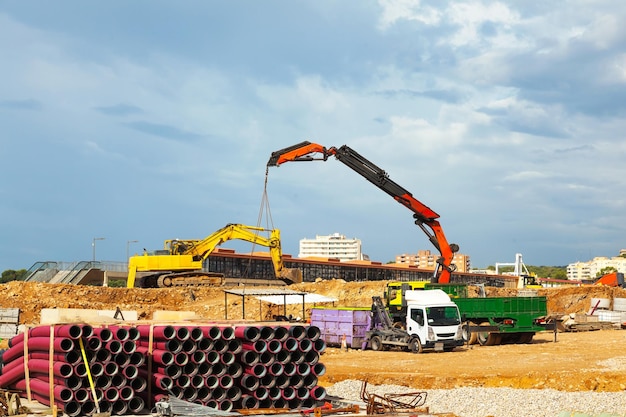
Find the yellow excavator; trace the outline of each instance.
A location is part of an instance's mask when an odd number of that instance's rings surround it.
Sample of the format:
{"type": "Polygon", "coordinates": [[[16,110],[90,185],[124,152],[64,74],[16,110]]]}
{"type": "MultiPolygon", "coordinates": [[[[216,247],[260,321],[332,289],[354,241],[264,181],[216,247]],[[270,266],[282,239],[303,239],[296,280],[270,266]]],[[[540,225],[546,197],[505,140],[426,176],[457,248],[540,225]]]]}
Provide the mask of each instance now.
{"type": "Polygon", "coordinates": [[[298,269],[285,268],[283,264],[280,232],[277,228],[270,230],[258,227],[239,224],[230,224],[201,240],[165,240],[164,249],[150,253],[144,251],[143,255],[131,256],[129,260],[127,287],[133,289],[138,274],[141,275],[141,287],[148,288],[158,288],[179,286],[219,286],[224,284],[225,279],[223,274],[203,271],[203,261],[220,245],[229,240],[243,240],[269,248],[277,279],[289,284],[302,282],[302,272],[298,269]],[[259,235],[263,232],[269,232],[269,238],[259,235]]]}

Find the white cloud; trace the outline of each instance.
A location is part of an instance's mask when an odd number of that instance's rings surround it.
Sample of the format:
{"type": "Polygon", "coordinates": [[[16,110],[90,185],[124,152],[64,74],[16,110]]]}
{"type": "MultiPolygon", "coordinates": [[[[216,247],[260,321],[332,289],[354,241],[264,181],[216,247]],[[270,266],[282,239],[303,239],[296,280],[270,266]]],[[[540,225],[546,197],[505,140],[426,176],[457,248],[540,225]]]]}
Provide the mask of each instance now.
{"type": "Polygon", "coordinates": [[[427,25],[437,25],[441,20],[441,12],[435,8],[422,5],[420,0],[379,0],[379,3],[383,10],[379,23],[379,27],[384,30],[388,28],[397,22],[403,20],[412,21],[427,25]]]}

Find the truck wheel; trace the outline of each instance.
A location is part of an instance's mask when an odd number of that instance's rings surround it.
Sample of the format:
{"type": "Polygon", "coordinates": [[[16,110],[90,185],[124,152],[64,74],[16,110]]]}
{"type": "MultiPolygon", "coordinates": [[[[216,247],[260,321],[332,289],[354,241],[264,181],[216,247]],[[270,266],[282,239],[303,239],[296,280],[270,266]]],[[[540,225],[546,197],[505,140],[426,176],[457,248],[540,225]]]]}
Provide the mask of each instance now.
{"type": "Polygon", "coordinates": [[[530,332],[526,332],[519,335],[518,343],[523,344],[527,344],[531,342],[534,336],[534,333],[530,332]]]}
{"type": "MultiPolygon", "coordinates": [[[[491,346],[500,344],[501,340],[501,336],[499,333],[487,332],[481,332],[477,333],[477,342],[482,346],[491,346]]],[[[490,324],[489,322],[481,323],[481,326],[489,326],[490,324]]]]}
{"type": "Polygon", "coordinates": [[[373,336],[370,341],[369,343],[372,350],[377,351],[379,351],[383,350],[383,346],[382,339],[379,337],[381,336],[373,336]]]}
{"type": "Polygon", "coordinates": [[[414,337],[409,340],[408,347],[409,347],[409,351],[415,353],[422,353],[423,351],[422,345],[419,338],[418,337],[414,337]]]}
{"type": "Polygon", "coordinates": [[[462,337],[465,342],[469,345],[473,345],[477,343],[477,333],[475,332],[470,332],[469,330],[469,326],[465,325],[463,327],[462,333],[462,337]]]}

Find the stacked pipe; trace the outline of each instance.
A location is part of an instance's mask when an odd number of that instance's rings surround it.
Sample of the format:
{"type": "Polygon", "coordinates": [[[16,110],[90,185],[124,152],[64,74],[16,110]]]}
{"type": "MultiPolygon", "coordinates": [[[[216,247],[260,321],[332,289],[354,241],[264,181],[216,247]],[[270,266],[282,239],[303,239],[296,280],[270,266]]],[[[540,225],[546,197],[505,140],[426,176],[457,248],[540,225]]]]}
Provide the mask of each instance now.
{"type": "Polygon", "coordinates": [[[0,377],[0,387],[30,392],[32,398],[48,406],[54,404],[68,416],[88,415],[98,410],[120,415],[129,412],[139,412],[145,408],[145,401],[138,394],[147,389],[147,381],[138,375],[139,368],[145,364],[145,356],[135,350],[138,334],[131,328],[118,327],[102,328],[94,328],[88,325],[60,325],[35,327],[10,339],[9,348],[2,355],[3,368],[0,377]],[[93,391],[91,388],[90,377],[93,382],[93,391]]]}
{"type": "Polygon", "coordinates": [[[138,413],[164,394],[224,411],[247,408],[311,408],[326,397],[326,392],[318,383],[318,378],[325,373],[325,367],[319,359],[326,346],[317,327],[296,325],[223,325],[206,325],[152,325],[91,327],[87,325],[38,326],[11,339],[9,348],[2,356],[3,368],[0,377],[0,386],[23,391],[29,390],[35,399],[47,405],[54,403],[69,416],[86,415],[98,410],[115,414],[138,413]],[[92,392],[90,376],[94,387],[92,392]]]}

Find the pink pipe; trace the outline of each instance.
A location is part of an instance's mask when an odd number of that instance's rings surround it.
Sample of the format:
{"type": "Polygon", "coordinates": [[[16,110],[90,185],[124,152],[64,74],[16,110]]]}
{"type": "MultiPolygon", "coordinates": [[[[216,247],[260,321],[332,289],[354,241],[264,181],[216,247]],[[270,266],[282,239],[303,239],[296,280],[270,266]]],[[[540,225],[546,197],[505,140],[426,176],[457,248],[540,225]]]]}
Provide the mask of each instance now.
{"type": "Polygon", "coordinates": [[[255,409],[259,407],[259,401],[252,395],[247,394],[243,394],[241,399],[242,407],[242,408],[247,409],[255,409]]]}
{"type": "MultiPolygon", "coordinates": [[[[58,326],[54,326],[54,336],[72,339],[79,339],[83,334],[82,327],[78,325],[62,325],[58,326]]],[[[38,326],[28,330],[29,339],[35,337],[42,337],[49,338],[50,334],[50,326],[38,326]]],[[[9,344],[10,347],[24,340],[24,333],[21,333],[10,339],[9,344]]]]}
{"type": "Polygon", "coordinates": [[[90,391],[86,388],[81,388],[73,391],[74,397],[75,400],[80,403],[84,403],[90,399],[90,391]]]}
{"type": "Polygon", "coordinates": [[[228,350],[234,354],[238,354],[243,351],[243,345],[240,339],[233,339],[229,341],[228,342],[228,350]]]}
{"type": "MultiPolygon", "coordinates": [[[[4,387],[16,382],[24,377],[24,364],[22,361],[22,364],[13,368],[7,372],[0,375],[0,387],[4,387]]],[[[53,365],[53,374],[58,377],[67,378],[73,374],[73,369],[71,365],[63,362],[55,362],[53,365]]],[[[35,372],[48,373],[49,371],[49,361],[37,359],[29,360],[29,369],[35,372]]]]}
{"type": "Polygon", "coordinates": [[[122,343],[118,340],[113,339],[105,344],[106,350],[110,351],[113,354],[117,354],[122,352],[122,343]]]}
{"type": "Polygon", "coordinates": [[[318,385],[318,377],[312,374],[309,374],[303,378],[303,384],[306,388],[310,389],[317,385],[318,385]]]}
{"type": "Polygon", "coordinates": [[[259,362],[259,357],[258,353],[251,351],[244,351],[239,355],[239,360],[245,365],[251,366],[259,362]]]}
{"type": "Polygon", "coordinates": [[[299,345],[298,340],[292,337],[288,337],[283,343],[283,349],[287,351],[292,352],[297,350],[299,345]]]}
{"type": "Polygon", "coordinates": [[[259,362],[266,366],[268,366],[275,362],[275,355],[269,352],[270,351],[265,351],[259,355],[259,362]]]}
{"type": "Polygon", "coordinates": [[[305,376],[309,374],[311,372],[311,368],[309,364],[302,362],[304,363],[297,364],[296,369],[296,373],[301,376],[305,376]]]}
{"type": "Polygon", "coordinates": [[[211,374],[213,366],[211,364],[207,362],[203,362],[203,363],[197,365],[198,371],[198,375],[205,377],[211,374]]]}
{"type": "MultiPolygon", "coordinates": [[[[153,340],[170,340],[176,338],[176,329],[172,326],[167,325],[165,326],[154,326],[152,336],[153,340]]],[[[150,335],[150,325],[140,325],[136,326],[139,333],[142,338],[148,339],[150,335]]]]}
{"type": "Polygon", "coordinates": [[[313,348],[313,342],[309,339],[303,339],[298,342],[298,348],[301,352],[305,353],[311,351],[313,348]]]}
{"type": "Polygon", "coordinates": [[[220,327],[221,335],[221,339],[226,341],[231,340],[235,338],[235,329],[232,327],[222,327],[221,329],[220,327]]]}
{"type": "Polygon", "coordinates": [[[134,352],[129,356],[130,364],[137,366],[143,366],[146,360],[146,356],[141,353],[137,352],[134,352]]]}
{"type": "Polygon", "coordinates": [[[294,388],[292,387],[287,387],[281,390],[281,397],[284,399],[289,401],[290,400],[294,399],[296,396],[296,392],[294,388]]]}
{"type": "Polygon", "coordinates": [[[308,398],[309,398],[310,394],[309,389],[305,387],[301,387],[296,390],[296,398],[298,398],[300,400],[304,400],[308,398]]]}
{"type": "Polygon", "coordinates": [[[222,353],[228,350],[228,340],[219,339],[214,341],[213,348],[214,351],[221,354],[222,353]]]}
{"type": "Polygon", "coordinates": [[[112,387],[110,387],[105,390],[104,391],[104,397],[105,401],[112,402],[116,402],[119,398],[119,392],[118,388],[112,387]]]}
{"type": "Polygon", "coordinates": [[[172,379],[175,379],[181,376],[183,372],[181,367],[177,365],[169,365],[165,366],[157,366],[153,368],[154,372],[157,373],[165,375],[172,379]]]}
{"type": "Polygon", "coordinates": [[[265,387],[268,389],[277,387],[276,386],[276,377],[268,373],[265,376],[260,379],[260,385],[265,387]]]}
{"type": "Polygon", "coordinates": [[[190,362],[195,364],[197,365],[206,362],[206,356],[205,352],[199,351],[195,351],[189,358],[190,362]]]}
{"type": "Polygon", "coordinates": [[[211,351],[206,354],[206,362],[211,364],[215,364],[219,362],[220,360],[220,354],[216,351],[211,351]]]}
{"type": "Polygon", "coordinates": [[[142,411],[145,407],[145,403],[143,399],[139,397],[132,397],[128,402],[128,408],[131,413],[136,414],[142,411]]]}
{"type": "MultiPolygon", "coordinates": [[[[154,349],[152,353],[152,359],[153,363],[156,363],[164,365],[174,364],[174,356],[172,352],[166,350],[158,349],[154,349]]],[[[148,346],[138,346],[135,353],[139,353],[145,356],[148,356],[148,346]]]]}
{"type": "Polygon", "coordinates": [[[145,378],[139,376],[130,381],[130,385],[134,392],[136,393],[140,393],[146,390],[147,388],[147,382],[145,378]]]}
{"type": "Polygon", "coordinates": [[[113,339],[113,332],[108,328],[104,327],[100,327],[100,328],[97,327],[93,329],[93,336],[91,337],[96,337],[101,340],[105,343],[113,339]]]}
{"type": "Polygon", "coordinates": [[[129,327],[128,330],[129,340],[136,341],[138,341],[139,340],[141,336],[139,330],[135,327],[129,327]]]}
{"type": "Polygon", "coordinates": [[[135,352],[136,350],[136,342],[131,340],[127,340],[122,343],[122,352],[127,354],[131,354],[135,352]]]}
{"type": "Polygon", "coordinates": [[[277,409],[284,408],[288,408],[288,402],[285,400],[281,398],[279,398],[277,399],[272,401],[272,407],[277,409]]]}
{"type": "MultiPolygon", "coordinates": [[[[55,401],[55,405],[57,406],[59,410],[63,410],[64,413],[70,417],[75,417],[81,415],[81,408],[80,404],[76,401],[71,401],[65,402],[59,401],[55,401]]],[[[39,402],[45,405],[50,406],[49,396],[39,395],[41,394],[33,394],[33,398],[39,402]]]]}
{"type": "Polygon", "coordinates": [[[296,375],[291,376],[289,379],[289,384],[292,388],[297,389],[304,386],[304,381],[302,376],[296,374],[296,375]]]}
{"type": "MultiPolygon", "coordinates": [[[[74,390],[79,388],[82,386],[83,380],[75,375],[68,377],[64,377],[54,376],[52,380],[53,384],[65,386],[70,389],[74,390]]],[[[34,372],[30,373],[30,378],[36,378],[49,384],[49,374],[47,373],[34,372]]]]}
{"type": "Polygon", "coordinates": [[[302,351],[297,350],[292,352],[291,353],[291,362],[297,364],[301,363],[305,361],[305,357],[302,351]]]}
{"type": "Polygon", "coordinates": [[[242,339],[247,342],[252,343],[256,342],[261,337],[261,333],[259,328],[254,326],[236,326],[235,329],[235,337],[242,339]]]}
{"type": "Polygon", "coordinates": [[[119,366],[114,362],[109,362],[103,363],[104,369],[104,375],[111,376],[118,373],[119,371],[119,366]]]}
{"type": "Polygon", "coordinates": [[[260,334],[260,338],[267,341],[272,339],[275,337],[275,333],[274,328],[273,328],[269,326],[261,326],[259,329],[260,334]]]}
{"type": "Polygon", "coordinates": [[[85,344],[85,348],[94,351],[96,351],[102,348],[103,344],[102,340],[99,339],[95,337],[94,337],[87,339],[87,340],[85,344]]]}
{"type": "Polygon", "coordinates": [[[138,375],[138,368],[133,365],[129,365],[122,368],[122,375],[128,379],[133,379],[137,377],[138,375]]]}
{"type": "Polygon", "coordinates": [[[234,406],[231,400],[229,399],[225,399],[221,401],[220,400],[218,407],[218,408],[220,411],[229,412],[233,409],[234,406]]]}
{"type": "Polygon", "coordinates": [[[205,378],[205,386],[210,389],[212,390],[219,386],[219,378],[214,375],[210,375],[206,377],[205,378]]]}
{"type": "Polygon", "coordinates": [[[80,404],[81,410],[79,415],[88,416],[92,414],[96,411],[95,403],[90,401],[91,402],[82,402],[78,401],[80,404]]]}
{"type": "MultiPolygon", "coordinates": [[[[64,402],[70,401],[74,398],[73,391],[66,387],[58,385],[53,385],[53,395],[56,400],[64,402]]],[[[30,380],[30,387],[31,391],[37,393],[41,395],[49,396],[50,392],[50,388],[48,383],[42,381],[35,378],[30,380]]],[[[26,380],[20,380],[14,385],[17,390],[23,391],[27,391],[26,380]]]]}
{"type": "Polygon", "coordinates": [[[112,353],[104,349],[101,349],[96,352],[95,358],[97,362],[104,362],[112,360],[113,355],[112,354],[112,353]]]}
{"type": "Polygon", "coordinates": [[[317,363],[312,366],[312,373],[317,376],[323,376],[326,372],[326,368],[324,364],[322,363],[317,363]]]}
{"type": "Polygon", "coordinates": [[[187,354],[183,352],[181,352],[174,355],[174,363],[179,366],[183,366],[187,364],[189,362],[189,358],[187,354]]]}
{"type": "Polygon", "coordinates": [[[283,374],[274,378],[276,381],[276,388],[284,389],[288,387],[290,382],[291,382],[288,376],[284,374],[283,374]]]}
{"type": "Polygon", "coordinates": [[[227,351],[220,355],[220,362],[226,365],[229,365],[235,362],[235,355],[231,352],[227,351]]]}
{"type": "Polygon", "coordinates": [[[208,338],[203,338],[203,339],[198,342],[197,341],[198,349],[198,350],[206,352],[212,350],[214,345],[214,341],[212,339],[208,338]]]}
{"type": "Polygon", "coordinates": [[[263,364],[258,363],[250,367],[244,367],[244,373],[252,375],[258,378],[261,378],[268,372],[263,364]]]}
{"type": "Polygon", "coordinates": [[[111,413],[117,415],[123,415],[127,413],[128,409],[128,404],[126,401],[120,400],[116,400],[118,401],[113,402],[111,409],[111,413]]]}
{"type": "Polygon", "coordinates": [[[110,361],[114,362],[121,368],[130,365],[130,356],[127,354],[122,352],[111,357],[110,361]]]}
{"type": "Polygon", "coordinates": [[[282,350],[282,344],[279,340],[273,339],[274,340],[270,340],[267,344],[267,349],[270,353],[275,354],[282,350]]]}
{"type": "Polygon", "coordinates": [[[219,385],[222,389],[226,389],[231,388],[234,384],[234,379],[229,375],[226,374],[219,378],[219,385]]]}
{"type": "MultiPolygon", "coordinates": [[[[104,391],[112,386],[112,378],[109,376],[105,375],[101,375],[101,376],[94,378],[94,384],[97,389],[101,391],[103,396],[104,391]]],[[[87,382],[84,378],[83,381],[87,382]]]]}
{"type": "Polygon", "coordinates": [[[284,368],[282,364],[276,362],[268,367],[267,366],[267,371],[270,375],[274,376],[278,376],[283,374],[284,370],[284,368]]]}
{"type": "Polygon", "coordinates": [[[286,362],[288,363],[283,364],[283,373],[287,376],[291,376],[295,374],[297,370],[297,367],[295,363],[291,362],[286,362]]]}
{"type": "Polygon", "coordinates": [[[260,383],[259,378],[253,375],[249,374],[243,374],[240,380],[240,386],[245,389],[249,391],[253,391],[255,390],[259,387],[260,383]]]}
{"type": "Polygon", "coordinates": [[[204,338],[203,330],[199,327],[194,327],[190,329],[190,339],[194,341],[194,342],[198,342],[204,338]]]}
{"type": "MultiPolygon", "coordinates": [[[[165,390],[171,389],[174,385],[173,380],[169,377],[163,374],[159,373],[152,373],[150,382],[154,384],[153,386],[158,389],[165,390]]],[[[147,370],[144,369],[140,369],[139,373],[142,378],[147,378],[148,374],[147,370]]]]}
{"type": "Polygon", "coordinates": [[[175,326],[176,334],[176,339],[182,342],[187,341],[190,337],[190,331],[188,327],[184,326],[175,326]]]}
{"type": "Polygon", "coordinates": [[[303,339],[307,336],[307,332],[305,327],[300,325],[295,325],[290,327],[289,326],[289,331],[290,335],[298,340],[302,340],[303,339]]]}
{"type": "Polygon", "coordinates": [[[231,375],[234,378],[238,378],[243,375],[243,367],[240,363],[236,362],[234,362],[228,366],[227,374],[231,375]]]}
{"type": "Polygon", "coordinates": [[[284,364],[290,361],[291,360],[291,356],[290,352],[285,350],[281,350],[275,354],[275,361],[284,364]]]}
{"type": "MultiPolygon", "coordinates": [[[[19,357],[23,356],[24,350],[24,345],[23,340],[13,345],[3,353],[2,358],[3,362],[7,363],[19,357]]],[[[49,351],[50,339],[46,337],[33,337],[28,340],[28,347],[29,351],[49,351]]],[[[56,353],[65,353],[73,350],[75,346],[73,341],[68,338],[56,338],[53,342],[53,348],[56,353]]]]}
{"type": "Polygon", "coordinates": [[[191,379],[191,386],[196,389],[200,389],[200,388],[204,387],[204,379],[202,376],[195,374],[191,379]]]}
{"type": "Polygon", "coordinates": [[[119,398],[124,401],[128,401],[129,400],[134,396],[134,392],[132,388],[129,386],[123,386],[118,389],[119,394],[119,398]]]}
{"type": "Polygon", "coordinates": [[[203,326],[201,328],[203,332],[203,336],[212,340],[216,340],[220,338],[221,338],[222,332],[219,327],[215,326],[203,326]]]}
{"type": "Polygon", "coordinates": [[[327,344],[325,340],[323,339],[318,339],[314,341],[314,344],[313,349],[319,353],[321,354],[322,353],[326,350],[327,344]]]}
{"type": "Polygon", "coordinates": [[[214,387],[212,394],[212,399],[213,399],[219,402],[225,399],[226,397],[226,391],[220,387],[219,386],[215,388],[214,387]]]}
{"type": "Polygon", "coordinates": [[[108,327],[110,328],[113,334],[114,339],[120,341],[127,341],[129,338],[129,333],[127,327],[113,326],[108,327]]]}
{"type": "Polygon", "coordinates": [[[240,400],[242,396],[242,392],[240,388],[238,386],[234,386],[230,388],[229,388],[226,393],[226,397],[231,401],[235,402],[240,400]]]}
{"type": "Polygon", "coordinates": [[[306,327],[306,337],[312,341],[313,343],[321,337],[321,332],[318,326],[310,326],[306,327]]]}
{"type": "Polygon", "coordinates": [[[175,385],[179,387],[180,388],[185,388],[190,386],[191,382],[190,378],[186,375],[184,374],[174,380],[175,385]]]}
{"type": "Polygon", "coordinates": [[[262,353],[266,351],[267,351],[267,342],[264,340],[260,340],[260,339],[254,342],[244,342],[243,345],[243,349],[253,351],[257,353],[262,353]]]}
{"type": "Polygon", "coordinates": [[[182,351],[188,354],[192,354],[193,353],[198,349],[197,342],[196,342],[190,338],[182,342],[182,351]]]}
{"type": "Polygon", "coordinates": [[[226,373],[228,369],[228,367],[220,362],[213,364],[212,370],[214,375],[218,377],[220,377],[226,373]]]}
{"type": "Polygon", "coordinates": [[[194,376],[198,373],[198,369],[197,365],[192,362],[188,362],[187,364],[183,366],[183,373],[189,377],[191,377],[190,378],[194,376]]]}
{"type": "Polygon", "coordinates": [[[182,390],[182,398],[187,401],[190,402],[194,402],[197,398],[197,389],[191,386],[188,387],[182,390]]]}
{"type": "Polygon", "coordinates": [[[318,363],[320,358],[320,354],[317,352],[313,350],[310,351],[304,354],[304,361],[310,365],[314,365],[318,363]]]}
{"type": "Polygon", "coordinates": [[[265,399],[268,398],[268,394],[269,396],[267,389],[264,387],[260,386],[253,392],[253,396],[258,400],[260,401],[265,399]]]}
{"type": "Polygon", "coordinates": [[[278,388],[274,387],[268,389],[268,398],[272,400],[273,401],[277,400],[281,398],[281,390],[278,388]]]}
{"type": "Polygon", "coordinates": [[[289,331],[286,327],[282,326],[278,326],[274,328],[274,339],[275,339],[282,343],[283,342],[289,337],[289,331]]]}
{"type": "Polygon", "coordinates": [[[204,386],[201,387],[197,389],[197,400],[203,403],[207,402],[211,397],[211,393],[210,389],[204,386]]]}
{"type": "MultiPolygon", "coordinates": [[[[157,349],[162,350],[168,351],[174,353],[179,353],[182,349],[182,343],[175,339],[170,339],[168,340],[158,340],[153,342],[152,347],[153,350],[157,349]]],[[[144,340],[139,340],[137,345],[144,347],[149,347],[149,342],[144,340]]]]}
{"type": "Polygon", "coordinates": [[[122,375],[122,374],[118,373],[110,377],[111,384],[110,385],[114,387],[120,388],[126,386],[127,386],[129,380],[122,375]]]}

